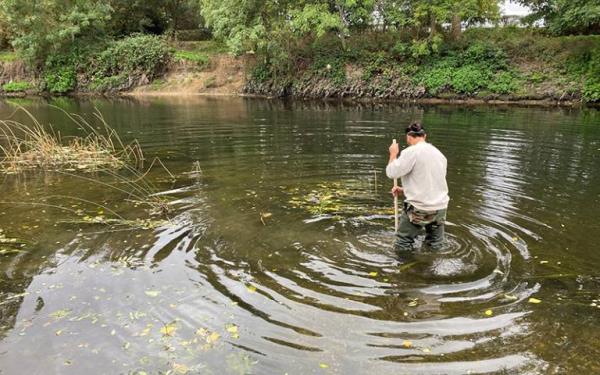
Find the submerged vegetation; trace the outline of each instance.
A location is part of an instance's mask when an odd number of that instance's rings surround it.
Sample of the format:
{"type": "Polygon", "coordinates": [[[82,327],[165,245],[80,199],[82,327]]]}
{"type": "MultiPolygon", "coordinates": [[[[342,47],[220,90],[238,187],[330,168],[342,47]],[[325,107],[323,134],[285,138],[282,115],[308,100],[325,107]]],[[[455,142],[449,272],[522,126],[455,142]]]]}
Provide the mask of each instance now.
{"type": "Polygon", "coordinates": [[[8,237],[3,231],[0,227],[0,255],[20,253],[22,248],[26,245],[25,241],[15,238],[8,237]]]}

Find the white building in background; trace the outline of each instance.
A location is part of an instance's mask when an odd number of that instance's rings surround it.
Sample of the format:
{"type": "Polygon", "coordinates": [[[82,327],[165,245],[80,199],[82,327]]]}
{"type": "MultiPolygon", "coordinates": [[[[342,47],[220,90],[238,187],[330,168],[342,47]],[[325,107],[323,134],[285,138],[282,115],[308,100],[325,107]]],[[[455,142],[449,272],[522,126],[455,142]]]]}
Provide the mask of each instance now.
{"type": "Polygon", "coordinates": [[[522,22],[524,17],[531,13],[531,10],[527,7],[517,3],[513,1],[506,1],[501,4],[501,11],[500,26],[525,26],[522,22]]]}

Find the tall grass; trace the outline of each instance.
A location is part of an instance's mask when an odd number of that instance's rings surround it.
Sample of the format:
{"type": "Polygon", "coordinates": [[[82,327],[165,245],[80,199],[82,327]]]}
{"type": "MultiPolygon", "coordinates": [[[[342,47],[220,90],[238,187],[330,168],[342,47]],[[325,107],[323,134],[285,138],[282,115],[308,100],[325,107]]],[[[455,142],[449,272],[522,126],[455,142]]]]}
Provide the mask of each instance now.
{"type": "Polygon", "coordinates": [[[89,122],[79,115],[64,113],[79,128],[85,132],[84,136],[64,138],[49,125],[45,126],[39,123],[37,119],[24,108],[19,108],[31,119],[31,124],[27,125],[14,120],[0,120],[0,148],[2,159],[0,159],[0,172],[11,174],[33,169],[68,171],[83,171],[87,172],[108,169],[117,170],[124,167],[128,164],[137,166],[143,163],[144,158],[141,148],[137,142],[125,145],[117,134],[105,121],[100,112],[96,111],[94,115],[102,125],[99,130],[92,126],[89,122]]]}

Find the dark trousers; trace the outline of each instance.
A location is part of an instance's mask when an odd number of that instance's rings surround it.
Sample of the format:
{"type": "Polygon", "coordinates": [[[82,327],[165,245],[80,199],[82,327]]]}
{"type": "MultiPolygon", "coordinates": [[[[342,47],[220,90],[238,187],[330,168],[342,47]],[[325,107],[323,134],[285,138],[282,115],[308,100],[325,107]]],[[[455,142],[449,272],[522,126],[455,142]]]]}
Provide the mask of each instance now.
{"type": "Polygon", "coordinates": [[[406,204],[399,218],[399,226],[394,247],[397,252],[412,252],[415,238],[424,231],[426,232],[425,244],[429,246],[434,250],[440,250],[446,245],[444,224],[446,219],[446,209],[435,211],[427,221],[418,224],[414,224],[409,217],[409,210],[415,209],[406,204]]]}

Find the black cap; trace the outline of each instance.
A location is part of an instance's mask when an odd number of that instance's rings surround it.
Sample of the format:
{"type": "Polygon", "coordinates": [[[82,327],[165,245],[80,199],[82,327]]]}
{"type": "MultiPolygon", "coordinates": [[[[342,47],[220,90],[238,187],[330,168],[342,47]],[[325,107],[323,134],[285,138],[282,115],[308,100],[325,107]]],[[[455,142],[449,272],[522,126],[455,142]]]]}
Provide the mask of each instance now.
{"type": "Polygon", "coordinates": [[[405,129],[405,133],[408,135],[417,137],[421,137],[425,135],[427,133],[421,124],[417,122],[413,122],[405,129]]]}

